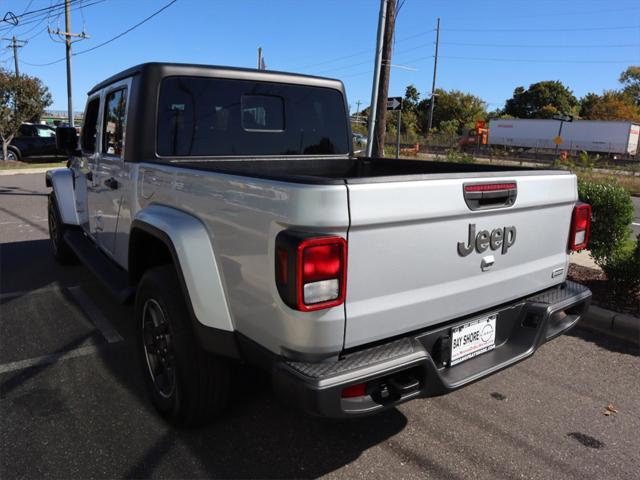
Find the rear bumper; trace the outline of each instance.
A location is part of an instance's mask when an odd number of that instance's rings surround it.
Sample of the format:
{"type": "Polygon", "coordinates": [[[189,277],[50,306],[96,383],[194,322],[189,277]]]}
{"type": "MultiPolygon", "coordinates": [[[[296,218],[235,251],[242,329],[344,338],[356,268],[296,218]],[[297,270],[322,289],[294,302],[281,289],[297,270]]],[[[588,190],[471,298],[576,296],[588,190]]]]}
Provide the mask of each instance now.
{"type": "Polygon", "coordinates": [[[481,315],[497,314],[495,349],[452,367],[448,367],[449,343],[451,328],[477,316],[461,319],[385,343],[345,354],[339,361],[324,363],[297,362],[282,360],[275,365],[274,382],[276,392],[287,401],[314,415],[337,418],[358,416],[375,413],[415,398],[442,395],[481,379],[531,356],[542,344],[564,333],[576,324],[588,308],[591,297],[590,289],[568,280],[565,284],[543,291],[537,294],[483,313],[481,315]],[[366,394],[353,398],[341,398],[343,388],[366,382],[366,394]]]}

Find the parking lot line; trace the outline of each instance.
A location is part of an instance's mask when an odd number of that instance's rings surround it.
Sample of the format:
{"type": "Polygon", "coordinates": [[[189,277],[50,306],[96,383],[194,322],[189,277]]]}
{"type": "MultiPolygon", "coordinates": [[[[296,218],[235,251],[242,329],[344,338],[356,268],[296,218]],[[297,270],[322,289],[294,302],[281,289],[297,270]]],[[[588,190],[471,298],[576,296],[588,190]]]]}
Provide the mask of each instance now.
{"type": "Polygon", "coordinates": [[[117,331],[100,311],[93,301],[87,296],[80,286],[66,287],[66,289],[80,309],[84,312],[87,317],[100,332],[107,341],[109,343],[116,343],[123,340],[122,336],[117,331]]]}
{"type": "Polygon", "coordinates": [[[38,357],[8,363],[0,365],[0,374],[18,370],[22,370],[27,368],[55,363],[60,361],[97,353],[99,346],[90,345],[65,352],[50,354],[38,357]]]}
{"type": "Polygon", "coordinates": [[[47,287],[35,290],[27,291],[16,291],[12,292],[0,293],[0,301],[17,297],[20,297],[29,294],[34,294],[49,293],[53,291],[59,291],[59,286],[50,286],[52,287],[47,287]]]}

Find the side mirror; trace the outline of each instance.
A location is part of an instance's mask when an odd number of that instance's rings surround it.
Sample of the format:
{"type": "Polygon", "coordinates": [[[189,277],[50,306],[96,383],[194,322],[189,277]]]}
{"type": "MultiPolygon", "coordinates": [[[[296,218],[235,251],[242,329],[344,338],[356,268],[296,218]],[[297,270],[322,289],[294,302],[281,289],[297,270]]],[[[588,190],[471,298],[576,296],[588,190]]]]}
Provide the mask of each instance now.
{"type": "Polygon", "coordinates": [[[56,147],[59,152],[65,155],[74,155],[79,151],[78,144],[78,135],[74,127],[56,127],[56,147]]]}

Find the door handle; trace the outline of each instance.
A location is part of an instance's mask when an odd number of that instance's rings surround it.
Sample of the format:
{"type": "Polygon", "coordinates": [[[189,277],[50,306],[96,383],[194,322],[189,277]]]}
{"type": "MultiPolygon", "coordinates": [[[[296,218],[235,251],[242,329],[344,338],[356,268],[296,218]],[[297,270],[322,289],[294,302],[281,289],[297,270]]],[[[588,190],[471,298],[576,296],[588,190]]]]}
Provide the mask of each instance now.
{"type": "Polygon", "coordinates": [[[104,185],[114,190],[118,188],[119,187],[119,183],[118,182],[115,178],[111,177],[112,178],[109,178],[104,181],[104,185]]]}

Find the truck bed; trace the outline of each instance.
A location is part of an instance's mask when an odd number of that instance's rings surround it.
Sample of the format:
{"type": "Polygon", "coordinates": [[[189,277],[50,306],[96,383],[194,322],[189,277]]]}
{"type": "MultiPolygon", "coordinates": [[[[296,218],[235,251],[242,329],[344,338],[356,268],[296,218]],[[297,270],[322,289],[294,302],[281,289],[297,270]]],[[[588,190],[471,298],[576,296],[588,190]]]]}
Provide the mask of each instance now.
{"type": "Polygon", "coordinates": [[[548,170],[534,170],[526,168],[498,165],[483,165],[433,161],[388,159],[382,158],[358,158],[288,159],[220,160],[175,161],[171,162],[177,167],[283,181],[313,184],[349,184],[395,182],[432,179],[457,178],[468,177],[470,173],[476,178],[503,176],[505,172],[517,172],[517,176],[550,174],[548,170]]]}

